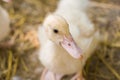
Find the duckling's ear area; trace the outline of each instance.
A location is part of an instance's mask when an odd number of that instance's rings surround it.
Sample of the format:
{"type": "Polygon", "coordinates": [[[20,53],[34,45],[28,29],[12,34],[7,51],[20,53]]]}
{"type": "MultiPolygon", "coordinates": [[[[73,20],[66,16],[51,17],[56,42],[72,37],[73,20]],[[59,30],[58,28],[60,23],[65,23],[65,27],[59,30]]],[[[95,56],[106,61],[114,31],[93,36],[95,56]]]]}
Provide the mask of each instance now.
{"type": "Polygon", "coordinates": [[[77,45],[73,39],[71,35],[69,36],[64,36],[64,38],[62,42],[61,43],[62,47],[74,58],[78,59],[82,58],[82,51],[77,45]]]}

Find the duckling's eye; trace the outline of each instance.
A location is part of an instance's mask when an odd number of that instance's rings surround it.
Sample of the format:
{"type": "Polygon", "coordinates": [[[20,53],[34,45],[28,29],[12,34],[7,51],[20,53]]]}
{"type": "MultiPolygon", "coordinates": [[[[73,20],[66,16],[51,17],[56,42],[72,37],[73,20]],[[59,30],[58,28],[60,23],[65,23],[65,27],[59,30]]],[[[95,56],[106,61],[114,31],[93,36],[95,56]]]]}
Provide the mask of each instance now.
{"type": "Polygon", "coordinates": [[[55,33],[56,33],[60,32],[56,29],[53,29],[54,34],[55,33]]]}

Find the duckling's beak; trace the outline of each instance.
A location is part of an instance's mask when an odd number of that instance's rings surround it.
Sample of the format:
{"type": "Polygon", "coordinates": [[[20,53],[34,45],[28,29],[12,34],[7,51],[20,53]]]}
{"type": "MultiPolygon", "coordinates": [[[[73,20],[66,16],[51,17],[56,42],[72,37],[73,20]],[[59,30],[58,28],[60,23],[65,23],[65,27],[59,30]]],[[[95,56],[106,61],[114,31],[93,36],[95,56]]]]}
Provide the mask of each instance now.
{"type": "Polygon", "coordinates": [[[77,59],[81,58],[82,56],[82,51],[77,45],[73,39],[71,35],[67,36],[64,36],[63,41],[61,43],[62,47],[73,57],[77,59]]]}

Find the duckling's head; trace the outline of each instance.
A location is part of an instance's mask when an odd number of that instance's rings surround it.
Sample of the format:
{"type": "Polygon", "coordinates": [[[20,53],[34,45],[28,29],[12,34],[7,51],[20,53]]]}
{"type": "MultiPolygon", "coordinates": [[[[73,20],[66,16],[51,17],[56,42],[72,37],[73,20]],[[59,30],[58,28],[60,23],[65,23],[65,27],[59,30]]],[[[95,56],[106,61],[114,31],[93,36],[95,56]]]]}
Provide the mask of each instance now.
{"type": "Polygon", "coordinates": [[[77,45],[73,39],[71,35],[69,30],[69,26],[66,20],[62,17],[58,15],[52,14],[54,15],[48,15],[45,19],[43,24],[45,31],[47,34],[48,39],[55,43],[56,44],[57,44],[63,47],[69,54],[75,58],[79,58],[83,55],[80,54],[82,53],[81,50],[77,45]]]}

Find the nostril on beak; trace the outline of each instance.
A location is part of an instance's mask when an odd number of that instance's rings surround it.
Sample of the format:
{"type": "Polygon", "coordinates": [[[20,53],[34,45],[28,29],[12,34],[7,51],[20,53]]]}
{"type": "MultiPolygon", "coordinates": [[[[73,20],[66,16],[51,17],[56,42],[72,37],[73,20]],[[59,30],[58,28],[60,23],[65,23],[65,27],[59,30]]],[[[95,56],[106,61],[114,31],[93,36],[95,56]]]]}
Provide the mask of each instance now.
{"type": "Polygon", "coordinates": [[[68,42],[68,46],[71,46],[70,42],[69,44],[68,42]]]}

